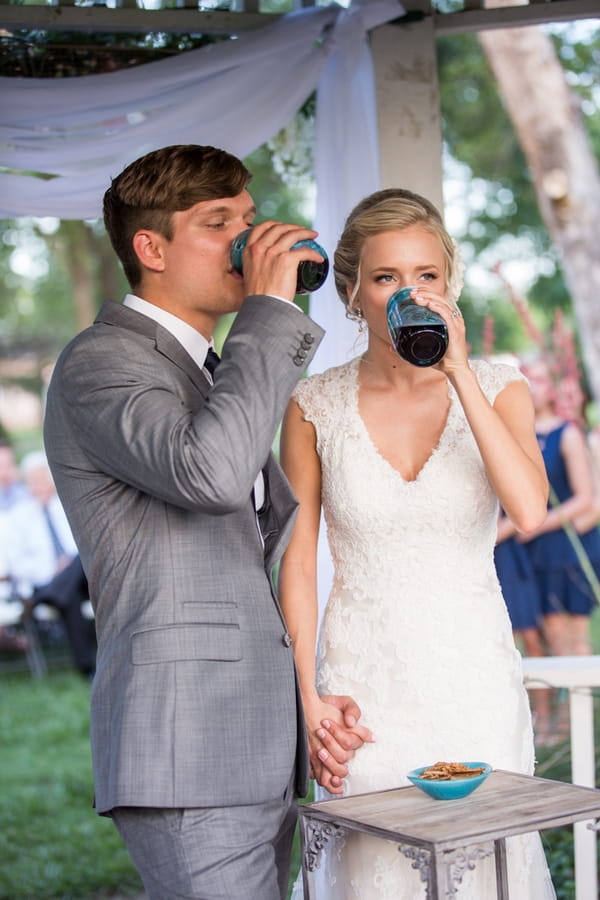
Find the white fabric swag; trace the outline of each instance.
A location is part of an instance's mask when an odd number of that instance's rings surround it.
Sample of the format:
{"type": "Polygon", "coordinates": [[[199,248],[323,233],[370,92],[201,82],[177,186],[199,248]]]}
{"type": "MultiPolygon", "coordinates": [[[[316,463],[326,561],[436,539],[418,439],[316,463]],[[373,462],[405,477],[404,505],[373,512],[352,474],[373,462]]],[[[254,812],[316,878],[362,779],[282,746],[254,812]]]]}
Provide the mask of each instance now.
{"type": "MultiPolygon", "coordinates": [[[[398,0],[353,0],[347,10],[335,4],[298,10],[234,40],[210,45],[168,59],[112,73],[61,79],[0,78],[0,166],[17,172],[0,172],[0,217],[51,216],[67,219],[93,219],[101,216],[102,197],[111,180],[131,161],[151,150],[173,143],[212,144],[244,158],[287,124],[314,89],[318,90],[315,157],[317,194],[315,226],[321,242],[331,255],[349,209],[363,196],[380,187],[374,74],[367,36],[369,30],[405,13],[398,0]],[[26,172],[56,176],[45,181],[26,172]]],[[[319,353],[319,369],[349,357],[356,338],[356,327],[344,319],[331,277],[313,298],[315,317],[327,328],[327,338],[319,353]]]]}

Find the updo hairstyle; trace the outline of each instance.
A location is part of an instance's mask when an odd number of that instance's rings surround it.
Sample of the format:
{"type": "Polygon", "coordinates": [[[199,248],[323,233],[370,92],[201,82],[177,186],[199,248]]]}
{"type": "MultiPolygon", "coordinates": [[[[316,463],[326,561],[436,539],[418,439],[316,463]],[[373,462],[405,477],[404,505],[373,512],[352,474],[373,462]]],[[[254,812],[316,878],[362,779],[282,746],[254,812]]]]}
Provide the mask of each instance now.
{"type": "Polygon", "coordinates": [[[357,204],[347,217],[343,231],[335,250],[333,267],[336,290],[346,309],[348,318],[359,318],[352,307],[348,288],[353,298],[356,294],[357,283],[360,276],[360,264],[364,242],[368,237],[392,230],[399,230],[417,224],[439,237],[442,244],[446,266],[445,279],[447,288],[451,284],[455,261],[455,244],[446,230],[440,213],[432,203],[422,196],[405,189],[389,188],[372,193],[357,204]]]}

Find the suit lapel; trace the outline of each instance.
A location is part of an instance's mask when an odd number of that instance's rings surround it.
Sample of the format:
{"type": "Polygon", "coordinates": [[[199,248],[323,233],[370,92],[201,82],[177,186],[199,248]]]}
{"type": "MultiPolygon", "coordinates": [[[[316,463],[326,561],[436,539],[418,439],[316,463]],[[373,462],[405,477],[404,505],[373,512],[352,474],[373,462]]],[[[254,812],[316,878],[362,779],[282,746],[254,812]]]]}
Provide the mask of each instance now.
{"type": "Polygon", "coordinates": [[[128,329],[146,338],[154,343],[155,349],[183,371],[201,393],[205,396],[210,386],[210,382],[203,371],[196,363],[176,338],[166,329],[153,319],[131,308],[112,301],[106,301],[100,309],[95,321],[128,329]]]}

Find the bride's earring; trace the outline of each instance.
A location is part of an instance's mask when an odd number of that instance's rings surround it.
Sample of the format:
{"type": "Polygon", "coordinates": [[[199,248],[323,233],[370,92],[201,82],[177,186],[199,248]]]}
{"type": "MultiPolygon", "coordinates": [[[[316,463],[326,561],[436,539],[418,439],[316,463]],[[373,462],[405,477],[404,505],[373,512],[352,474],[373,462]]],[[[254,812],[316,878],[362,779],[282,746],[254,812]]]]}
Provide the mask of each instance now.
{"type": "Polygon", "coordinates": [[[365,330],[366,324],[364,313],[360,307],[352,306],[348,306],[346,313],[346,317],[351,320],[359,322],[359,333],[361,333],[365,330]]]}
{"type": "Polygon", "coordinates": [[[359,335],[365,330],[366,324],[363,310],[359,305],[360,268],[359,264],[355,282],[351,291],[348,291],[348,298],[346,306],[346,317],[359,323],[359,335]]]}

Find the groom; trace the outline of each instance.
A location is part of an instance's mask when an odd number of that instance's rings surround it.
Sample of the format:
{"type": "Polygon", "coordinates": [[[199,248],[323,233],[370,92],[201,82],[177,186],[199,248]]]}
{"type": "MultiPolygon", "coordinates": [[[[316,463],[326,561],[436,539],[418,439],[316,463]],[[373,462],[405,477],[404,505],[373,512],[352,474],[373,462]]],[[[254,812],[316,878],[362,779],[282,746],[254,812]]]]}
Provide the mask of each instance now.
{"type": "MultiPolygon", "coordinates": [[[[95,613],[99,649],[91,703],[91,737],[97,813],[111,815],[131,854],[150,899],[275,900],[286,895],[297,794],[307,793],[308,762],[303,720],[298,698],[291,644],[270,576],[288,541],[298,505],[270,449],[288,399],[322,339],[322,330],[293,303],[298,260],[322,258],[314,250],[289,250],[296,241],[316,236],[311,229],[269,221],[253,227],[243,258],[244,276],[233,271],[228,254],[233,238],[252,223],[256,211],[247,187],[251,176],[239,159],[212,147],[183,145],[163,148],[136,160],[114,179],[104,198],[104,223],[132,289],[123,303],[105,302],[93,325],[74,339],[59,358],[48,393],[44,441],[55,480],[79,548],[95,613]],[[216,370],[211,338],[222,315],[238,312],[216,370]]],[[[338,700],[347,717],[360,715],[348,697],[338,700]]]]}

